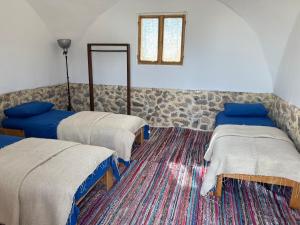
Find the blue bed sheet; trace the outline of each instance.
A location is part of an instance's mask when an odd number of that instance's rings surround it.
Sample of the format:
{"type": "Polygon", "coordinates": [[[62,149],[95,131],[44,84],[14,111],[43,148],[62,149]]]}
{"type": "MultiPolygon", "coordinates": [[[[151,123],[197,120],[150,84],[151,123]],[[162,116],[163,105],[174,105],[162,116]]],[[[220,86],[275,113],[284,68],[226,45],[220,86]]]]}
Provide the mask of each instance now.
{"type": "MultiPolygon", "coordinates": [[[[69,225],[76,225],[77,223],[78,216],[80,212],[79,208],[76,204],[79,200],[87,194],[87,193],[100,178],[105,174],[107,170],[111,168],[114,176],[117,181],[121,180],[120,179],[120,176],[117,165],[113,157],[111,157],[101,163],[95,170],[83,183],[78,189],[75,194],[71,211],[68,220],[66,224],[69,225]]],[[[1,148],[14,143],[18,141],[22,140],[22,138],[12,136],[0,135],[0,144],[1,148]]]]}
{"type": "MultiPolygon", "coordinates": [[[[66,111],[60,110],[50,110],[50,111],[42,114],[26,118],[6,118],[2,121],[2,125],[4,128],[15,129],[19,129],[24,130],[26,138],[27,137],[45,138],[50,139],[57,139],[57,128],[60,122],[64,119],[70,116],[75,114],[75,112],[66,111]]],[[[144,131],[144,135],[145,139],[149,139],[150,135],[150,129],[148,125],[146,125],[144,131]]],[[[128,167],[130,165],[130,161],[120,161],[128,167]]]]}
{"type": "Polygon", "coordinates": [[[117,181],[119,181],[120,177],[119,172],[117,166],[113,157],[111,157],[101,163],[96,169],[85,181],[78,189],[74,197],[72,208],[67,223],[67,225],[76,225],[77,223],[78,216],[80,212],[79,208],[77,207],[76,202],[86,195],[87,193],[93,186],[105,173],[108,169],[112,168],[113,174],[117,181]]]}
{"type": "Polygon", "coordinates": [[[275,123],[268,117],[240,117],[226,116],[224,112],[220,112],[216,117],[216,121],[215,126],[230,124],[236,125],[240,125],[259,126],[265,126],[276,127],[275,123]]]}
{"type": "Polygon", "coordinates": [[[62,120],[74,114],[74,112],[59,110],[49,110],[51,111],[45,113],[27,118],[7,118],[2,121],[2,126],[5,128],[16,129],[20,129],[24,130],[26,137],[34,137],[41,138],[56,139],[57,137],[57,127],[62,120]]]}
{"type": "Polygon", "coordinates": [[[0,148],[4,148],[6,146],[14,143],[19,141],[23,139],[24,138],[12,136],[2,135],[0,135],[0,148]]]}

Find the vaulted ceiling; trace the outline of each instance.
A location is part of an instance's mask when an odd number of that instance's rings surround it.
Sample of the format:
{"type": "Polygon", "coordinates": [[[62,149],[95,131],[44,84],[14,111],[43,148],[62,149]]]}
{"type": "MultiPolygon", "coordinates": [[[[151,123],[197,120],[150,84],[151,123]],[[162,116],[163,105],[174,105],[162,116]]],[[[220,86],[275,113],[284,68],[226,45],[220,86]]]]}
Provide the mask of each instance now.
{"type": "MultiPolygon", "coordinates": [[[[266,60],[269,66],[270,73],[275,80],[284,52],[298,15],[300,11],[300,0],[215,0],[227,6],[247,22],[250,27],[255,31],[258,37],[261,42],[261,46],[264,52],[266,60]]],[[[31,5],[46,24],[49,30],[53,33],[56,38],[69,37],[73,39],[80,38],[91,24],[103,13],[119,1],[127,1],[125,0],[25,0],[31,5]]]]}
{"type": "Polygon", "coordinates": [[[296,22],[297,17],[300,11],[300,1],[298,0],[224,0],[218,0],[233,10],[247,22],[252,29],[256,32],[261,43],[270,72],[275,80],[288,40],[291,33],[296,22]]]}
{"type": "Polygon", "coordinates": [[[26,0],[32,7],[47,25],[49,30],[54,34],[56,38],[63,38],[65,37],[78,38],[84,33],[87,28],[97,17],[115,4],[118,0],[26,0]]]}

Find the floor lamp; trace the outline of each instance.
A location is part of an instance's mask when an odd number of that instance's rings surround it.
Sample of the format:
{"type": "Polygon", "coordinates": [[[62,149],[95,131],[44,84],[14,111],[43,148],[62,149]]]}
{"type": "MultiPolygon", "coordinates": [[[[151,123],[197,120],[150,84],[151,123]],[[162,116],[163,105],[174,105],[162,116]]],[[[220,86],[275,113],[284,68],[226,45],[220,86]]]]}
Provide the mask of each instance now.
{"type": "Polygon", "coordinates": [[[70,48],[71,44],[71,40],[69,39],[61,39],[57,40],[58,44],[63,50],[63,54],[65,57],[66,67],[67,83],[68,100],[68,104],[67,109],[68,111],[72,111],[71,99],[70,88],[69,78],[68,63],[68,49],[70,48]]]}

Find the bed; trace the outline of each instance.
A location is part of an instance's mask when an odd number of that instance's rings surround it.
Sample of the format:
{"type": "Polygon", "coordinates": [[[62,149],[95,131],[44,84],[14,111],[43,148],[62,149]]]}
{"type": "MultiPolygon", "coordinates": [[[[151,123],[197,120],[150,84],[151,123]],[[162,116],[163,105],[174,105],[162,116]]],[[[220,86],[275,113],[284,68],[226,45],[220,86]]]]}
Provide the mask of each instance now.
{"type": "MultiPolygon", "coordinates": [[[[223,180],[224,178],[228,178],[279,185],[290,187],[292,188],[292,193],[290,201],[290,208],[300,209],[300,155],[293,143],[285,133],[271,124],[266,123],[262,124],[259,120],[252,120],[250,124],[247,124],[251,115],[250,111],[245,110],[247,116],[238,114],[241,112],[234,112],[230,121],[223,124],[218,124],[213,134],[208,148],[205,154],[204,159],[209,162],[207,172],[204,177],[201,189],[201,195],[205,195],[214,190],[217,197],[221,197],[223,180]],[[242,117],[238,123],[232,123],[234,117],[242,117]],[[241,123],[244,125],[239,125],[241,123]]],[[[266,111],[259,116],[264,118],[268,112],[266,111]]],[[[251,117],[258,117],[255,113],[251,117]]],[[[238,107],[243,107],[240,103],[238,107]]]]}
{"type": "Polygon", "coordinates": [[[9,117],[5,118],[2,122],[2,127],[6,128],[18,130],[23,130],[26,137],[48,138],[49,139],[57,139],[57,128],[60,122],[64,119],[69,117],[75,113],[67,111],[60,110],[56,110],[55,109],[36,115],[29,117],[21,118],[13,117],[9,117]]]}
{"type": "Polygon", "coordinates": [[[119,173],[115,161],[115,152],[108,149],[94,146],[89,146],[70,142],[46,139],[30,138],[23,140],[17,137],[11,137],[4,135],[0,135],[0,142],[3,147],[0,151],[0,177],[8,177],[11,179],[2,179],[0,183],[0,224],[8,224],[12,225],[23,224],[29,224],[34,225],[42,224],[46,225],[55,224],[62,224],[75,225],[79,213],[78,204],[98,181],[102,178],[106,184],[108,189],[113,185],[113,174],[116,180],[120,179],[119,173]]]}
{"type": "Polygon", "coordinates": [[[102,112],[81,112],[77,113],[66,111],[52,109],[53,105],[52,103],[44,102],[32,102],[28,103],[22,104],[4,111],[6,118],[1,122],[4,129],[0,129],[7,134],[16,135],[16,131],[21,137],[23,133],[27,137],[32,137],[56,139],[78,142],[84,144],[101,146],[116,150],[121,162],[128,166],[130,161],[132,146],[134,142],[142,144],[144,140],[144,133],[148,133],[148,129],[144,129],[144,127],[148,128],[145,121],[139,117],[117,114],[102,112]]]}
{"type": "Polygon", "coordinates": [[[221,197],[222,193],[223,178],[228,178],[286,186],[292,188],[292,193],[290,201],[290,207],[300,209],[300,155],[293,143],[284,132],[275,127],[274,123],[268,116],[268,111],[261,103],[253,104],[248,104],[226,103],[224,112],[218,114],[216,120],[216,128],[204,157],[209,166],[205,175],[201,189],[201,195],[205,195],[214,190],[217,197],[221,197]]]}

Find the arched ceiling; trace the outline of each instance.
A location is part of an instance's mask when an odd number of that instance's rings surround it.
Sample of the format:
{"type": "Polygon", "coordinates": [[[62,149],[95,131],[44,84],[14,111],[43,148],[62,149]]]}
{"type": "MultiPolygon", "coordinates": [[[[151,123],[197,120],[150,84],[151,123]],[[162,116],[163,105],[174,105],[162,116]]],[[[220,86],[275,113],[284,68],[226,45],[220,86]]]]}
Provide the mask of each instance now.
{"type": "Polygon", "coordinates": [[[265,58],[269,66],[270,72],[273,77],[273,83],[276,78],[281,61],[285,51],[286,46],[300,10],[300,1],[298,0],[224,0],[217,0],[228,6],[244,19],[257,34],[262,46],[265,56],[265,58]]]}
{"type": "Polygon", "coordinates": [[[84,33],[87,28],[97,17],[115,4],[118,0],[26,0],[32,7],[42,19],[46,24],[49,30],[53,33],[56,38],[70,38],[75,39],[80,37],[84,33]]]}
{"type": "MultiPolygon", "coordinates": [[[[291,32],[294,26],[297,16],[300,11],[300,0],[216,0],[230,8],[249,24],[250,27],[256,32],[265,55],[265,59],[269,66],[269,70],[273,77],[273,82],[276,78],[279,67],[291,32]]],[[[35,10],[44,21],[56,38],[69,38],[76,39],[81,37],[89,26],[95,21],[98,16],[113,6],[117,2],[122,0],[26,0],[35,10]]]]}

